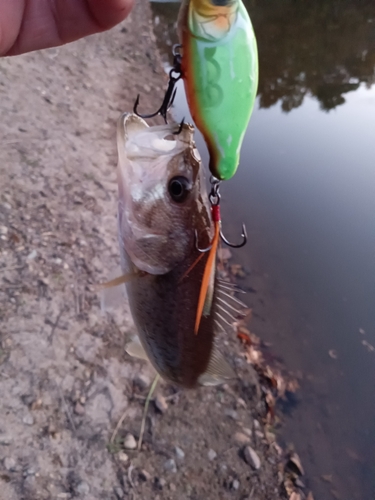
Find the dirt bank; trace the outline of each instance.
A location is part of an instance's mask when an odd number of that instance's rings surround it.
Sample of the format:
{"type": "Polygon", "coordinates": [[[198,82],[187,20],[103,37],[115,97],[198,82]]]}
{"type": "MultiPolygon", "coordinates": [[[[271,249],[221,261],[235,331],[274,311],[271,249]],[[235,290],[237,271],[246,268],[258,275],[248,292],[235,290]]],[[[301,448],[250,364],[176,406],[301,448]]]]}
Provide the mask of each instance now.
{"type": "Polygon", "coordinates": [[[168,401],[164,414],[151,405],[142,452],[124,450],[123,441],[128,432],[138,438],[145,394],[153,377],[149,366],[128,358],[122,347],[135,331],[126,305],[114,316],[102,316],[93,285],[106,279],[119,262],[116,235],[115,123],[120,113],[131,108],[138,92],[145,109],[152,109],[159,103],[165,81],[151,32],[149,5],[143,0],[138,2],[130,18],[114,30],[67,46],[0,61],[0,239],[0,500],[35,500],[83,498],[92,500],[123,499],[244,499],[261,500],[282,498],[278,476],[280,456],[263,426],[266,408],[258,377],[241,353],[236,337],[226,340],[225,353],[238,372],[239,380],[229,387],[201,389],[183,393],[163,383],[158,390],[168,401]],[[257,455],[252,464],[246,463],[243,454],[244,446],[251,446],[257,455]],[[125,411],[125,418],[114,443],[109,443],[114,428],[125,411]]]}

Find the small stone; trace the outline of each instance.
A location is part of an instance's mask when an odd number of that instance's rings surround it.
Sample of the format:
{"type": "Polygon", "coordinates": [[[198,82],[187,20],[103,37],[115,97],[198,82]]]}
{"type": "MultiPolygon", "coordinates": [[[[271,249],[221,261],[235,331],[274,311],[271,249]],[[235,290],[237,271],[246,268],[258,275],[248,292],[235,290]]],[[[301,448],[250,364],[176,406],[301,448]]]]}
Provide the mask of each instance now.
{"type": "Polygon", "coordinates": [[[168,459],[164,464],[164,468],[165,470],[170,472],[175,473],[177,472],[177,468],[176,463],[174,459],[168,459]]]}
{"type": "Polygon", "coordinates": [[[34,423],[34,417],[29,413],[23,417],[23,423],[27,425],[32,426],[34,423]]]}
{"type": "Polygon", "coordinates": [[[237,400],[237,404],[238,406],[246,409],[247,406],[245,401],[241,398],[238,398],[237,400]]]}
{"type": "Polygon", "coordinates": [[[129,450],[133,450],[137,448],[137,443],[133,435],[129,433],[128,433],[125,438],[124,441],[124,448],[129,450]]]}
{"type": "Polygon", "coordinates": [[[254,424],[254,428],[258,430],[260,429],[260,424],[258,420],[254,419],[253,424],[254,424]]]}
{"type": "Polygon", "coordinates": [[[172,492],[175,492],[176,490],[177,489],[175,484],[174,483],[170,483],[169,487],[172,492]]]}
{"type": "Polygon", "coordinates": [[[27,255],[26,259],[29,260],[34,260],[37,256],[37,252],[35,249],[33,250],[27,255]]]}
{"type": "Polygon", "coordinates": [[[82,495],[86,495],[89,493],[90,489],[89,484],[83,481],[79,483],[76,489],[77,493],[78,493],[82,495]]]}
{"type": "Polygon", "coordinates": [[[124,498],[124,491],[119,487],[115,487],[114,491],[117,497],[117,498],[122,499],[124,498]]]}
{"type": "Polygon", "coordinates": [[[0,234],[2,235],[6,235],[8,232],[8,228],[5,226],[0,226],[0,234]]]}
{"type": "Polygon", "coordinates": [[[250,437],[252,437],[252,430],[249,428],[247,428],[243,427],[242,429],[244,434],[245,434],[250,437]]]}
{"type": "Polygon", "coordinates": [[[30,467],[25,470],[23,475],[26,477],[29,476],[35,476],[36,474],[36,470],[32,467],[30,467]]]}
{"type": "Polygon", "coordinates": [[[83,405],[78,402],[77,402],[75,406],[74,411],[77,415],[84,415],[85,413],[85,409],[83,405]]]}
{"type": "Polygon", "coordinates": [[[249,436],[245,434],[240,432],[236,432],[234,435],[234,439],[238,444],[243,445],[249,444],[251,441],[250,437],[249,436]]]}
{"type": "Polygon", "coordinates": [[[224,411],[225,415],[234,420],[237,420],[238,418],[238,414],[235,410],[231,409],[228,409],[224,411]]]}
{"type": "Polygon", "coordinates": [[[180,447],[176,446],[175,449],[176,455],[178,459],[183,460],[185,456],[185,453],[184,452],[180,447]]]}
{"type": "Polygon", "coordinates": [[[240,485],[239,481],[236,479],[235,478],[232,482],[231,486],[233,490],[238,490],[240,485]]]}
{"type": "Polygon", "coordinates": [[[118,458],[121,462],[125,463],[127,462],[129,457],[128,456],[127,454],[121,451],[117,454],[118,458]]]}
{"type": "Polygon", "coordinates": [[[166,484],[166,480],[164,478],[160,478],[159,477],[155,478],[155,484],[159,489],[163,489],[164,488],[166,484]]]}
{"type": "Polygon", "coordinates": [[[207,455],[209,460],[212,461],[217,458],[217,453],[212,449],[209,450],[207,455]]]}
{"type": "Polygon", "coordinates": [[[57,498],[60,499],[69,499],[71,495],[69,494],[71,493],[65,492],[61,492],[57,494],[57,498]]]}
{"type": "Polygon", "coordinates": [[[155,398],[154,403],[156,407],[162,414],[165,413],[168,408],[168,405],[165,399],[162,395],[158,393],[155,398]]]}
{"type": "Polygon", "coordinates": [[[0,445],[4,445],[7,446],[11,444],[11,437],[6,435],[0,435],[0,445]]]}
{"type": "Polygon", "coordinates": [[[4,462],[3,461],[5,469],[9,471],[14,470],[15,466],[16,466],[16,462],[13,458],[9,457],[5,457],[4,462]]]}
{"type": "Polygon", "coordinates": [[[134,379],[134,383],[139,389],[144,390],[148,388],[150,384],[150,380],[148,376],[144,374],[140,373],[134,379]]]}
{"type": "Polygon", "coordinates": [[[142,469],[139,474],[140,479],[144,481],[149,481],[151,478],[151,476],[149,472],[144,469],[142,469]]]}
{"type": "Polygon", "coordinates": [[[243,455],[245,460],[253,469],[257,470],[260,468],[261,464],[259,457],[255,451],[254,449],[249,446],[246,446],[243,451],[243,455]]]}

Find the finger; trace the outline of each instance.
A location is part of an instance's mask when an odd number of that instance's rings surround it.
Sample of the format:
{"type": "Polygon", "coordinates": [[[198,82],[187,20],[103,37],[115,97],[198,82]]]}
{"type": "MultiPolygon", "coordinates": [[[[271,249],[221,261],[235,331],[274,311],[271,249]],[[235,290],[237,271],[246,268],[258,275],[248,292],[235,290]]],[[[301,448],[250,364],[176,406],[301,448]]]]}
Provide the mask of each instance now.
{"type": "MultiPolygon", "coordinates": [[[[25,0],[22,22],[16,39],[6,53],[8,55],[14,55],[26,52],[63,44],[94,33],[108,29],[120,22],[127,16],[131,9],[134,0],[25,0]]],[[[16,0],[15,4],[23,3],[22,0],[16,0]]],[[[0,0],[0,4],[8,1],[8,0],[0,0]]]]}

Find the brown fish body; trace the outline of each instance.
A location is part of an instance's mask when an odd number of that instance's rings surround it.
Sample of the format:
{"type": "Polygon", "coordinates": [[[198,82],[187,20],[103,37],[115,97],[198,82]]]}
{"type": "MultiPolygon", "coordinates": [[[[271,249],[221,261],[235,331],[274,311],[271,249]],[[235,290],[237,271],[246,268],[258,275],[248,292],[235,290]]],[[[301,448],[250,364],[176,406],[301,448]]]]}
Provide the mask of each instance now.
{"type": "Polygon", "coordinates": [[[160,375],[167,380],[185,387],[193,387],[199,384],[213,384],[232,377],[233,373],[217,351],[215,345],[215,317],[216,305],[215,278],[211,279],[210,302],[201,318],[198,331],[194,332],[202,279],[208,254],[203,254],[196,248],[197,240],[201,247],[208,247],[213,237],[213,226],[201,163],[195,149],[192,126],[184,125],[179,135],[172,136],[177,126],[149,127],[135,115],[123,115],[119,125],[119,237],[123,274],[142,272],[126,284],[131,312],[137,329],[140,343],[146,356],[160,375]],[[187,189],[180,198],[177,180],[187,189]],[[176,143],[176,147],[162,142],[165,136],[176,143]],[[143,142],[149,147],[145,153],[142,147],[143,142]],[[158,139],[153,138],[153,128],[158,139]]]}
{"type": "Polygon", "coordinates": [[[195,260],[199,256],[198,252],[192,252],[191,257],[168,273],[163,275],[147,275],[127,284],[127,288],[131,310],[139,335],[142,344],[150,360],[158,372],[165,378],[173,382],[186,387],[193,387],[197,385],[199,377],[207,370],[214,343],[214,313],[202,318],[198,332],[194,335],[194,326],[205,259],[201,260],[185,279],[183,274],[195,260]]]}

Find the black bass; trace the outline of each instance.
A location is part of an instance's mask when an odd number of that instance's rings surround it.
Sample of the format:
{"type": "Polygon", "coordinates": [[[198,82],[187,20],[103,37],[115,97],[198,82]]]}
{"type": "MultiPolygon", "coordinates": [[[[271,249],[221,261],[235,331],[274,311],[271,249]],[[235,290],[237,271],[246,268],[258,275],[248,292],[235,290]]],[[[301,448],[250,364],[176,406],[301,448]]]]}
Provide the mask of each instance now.
{"type": "Polygon", "coordinates": [[[118,166],[118,184],[119,188],[118,221],[121,264],[132,314],[140,342],[132,342],[127,348],[128,354],[149,360],[163,378],[179,385],[190,388],[199,385],[215,385],[235,376],[234,372],[218,351],[215,344],[215,331],[224,323],[229,323],[233,317],[228,308],[235,310],[234,304],[237,300],[230,294],[230,286],[218,281],[213,265],[203,306],[199,308],[203,278],[210,252],[203,253],[198,249],[209,247],[215,235],[202,164],[193,139],[194,128],[186,123],[181,126],[175,124],[149,127],[144,120],[133,114],[124,114],[119,120],[117,137],[119,161],[118,166]]]}

